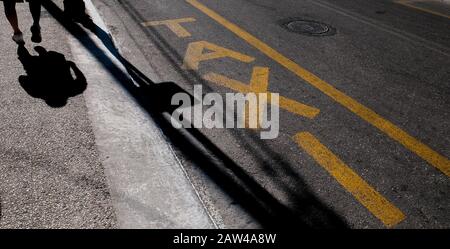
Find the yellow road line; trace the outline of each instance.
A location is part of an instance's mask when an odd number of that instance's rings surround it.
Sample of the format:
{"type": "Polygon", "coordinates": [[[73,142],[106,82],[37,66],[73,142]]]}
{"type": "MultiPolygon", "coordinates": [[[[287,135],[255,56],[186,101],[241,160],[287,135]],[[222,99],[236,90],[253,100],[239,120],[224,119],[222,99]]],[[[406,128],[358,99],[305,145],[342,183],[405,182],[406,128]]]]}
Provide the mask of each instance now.
{"type": "Polygon", "coordinates": [[[187,48],[182,67],[183,69],[192,70],[198,70],[201,62],[222,58],[232,58],[239,61],[247,63],[254,62],[255,58],[249,56],[217,45],[206,41],[198,41],[189,43],[187,48]],[[208,50],[209,52],[203,53],[208,50]]]}
{"type": "Polygon", "coordinates": [[[387,227],[392,227],[405,219],[405,215],[396,207],[386,199],[359,176],[348,166],[322,144],[311,134],[307,132],[302,132],[295,135],[294,139],[300,147],[304,149],[308,154],[330,174],[365,207],[387,227]]]}
{"type": "Polygon", "coordinates": [[[333,99],[337,102],[380,130],[390,137],[404,146],[444,173],[445,175],[450,176],[450,162],[448,159],[413,137],[389,121],[385,119],[373,111],[321,79],[278,52],[260,40],[224,18],[212,10],[195,0],[185,0],[190,4],[235,34],[245,41],[295,74],[333,99]]]}
{"type": "MultiPolygon", "coordinates": [[[[435,15],[450,19],[450,16],[431,10],[421,7],[416,6],[412,4],[411,5],[411,1],[396,1],[394,2],[411,8],[419,10],[425,12],[435,15]]],[[[418,2],[420,2],[419,0],[418,2]]]]}
{"type": "Polygon", "coordinates": [[[189,37],[192,35],[180,24],[182,23],[193,22],[197,21],[193,18],[179,18],[181,19],[176,19],[157,21],[150,21],[141,23],[144,27],[155,26],[164,25],[168,27],[171,31],[181,38],[189,37]]]}

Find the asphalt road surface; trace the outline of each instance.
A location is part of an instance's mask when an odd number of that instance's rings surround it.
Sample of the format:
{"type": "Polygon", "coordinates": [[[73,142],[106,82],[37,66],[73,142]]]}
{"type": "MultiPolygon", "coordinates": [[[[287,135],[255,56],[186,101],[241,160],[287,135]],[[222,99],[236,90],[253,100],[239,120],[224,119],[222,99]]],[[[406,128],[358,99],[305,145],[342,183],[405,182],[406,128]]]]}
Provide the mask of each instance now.
{"type": "MultiPolygon", "coordinates": [[[[433,2],[412,3],[408,2],[345,0],[334,1],[214,0],[123,0],[116,3],[101,0],[97,5],[114,9],[122,22],[135,22],[128,31],[161,79],[172,82],[191,93],[195,84],[202,84],[205,92],[221,93],[253,91],[278,93],[282,96],[279,138],[272,140],[261,140],[257,129],[200,129],[200,135],[191,129],[168,135],[201,198],[219,227],[244,228],[279,226],[307,227],[398,228],[448,228],[450,224],[449,172],[450,104],[450,19],[447,5],[433,2]],[[287,27],[294,27],[319,33],[315,35],[294,32],[287,27]],[[318,21],[318,30],[297,21],[318,21]],[[264,77],[251,80],[254,72],[264,77]]],[[[135,52],[127,50],[126,44],[121,44],[126,56],[132,57],[135,52]]],[[[111,33],[120,37],[120,32],[111,24],[111,33]]]]}
{"type": "MultiPolygon", "coordinates": [[[[64,24],[59,0],[56,7],[49,4],[43,15],[44,39],[42,46],[58,53],[75,62],[86,77],[88,86],[84,93],[71,98],[63,108],[50,108],[43,100],[34,98],[16,82],[24,70],[9,36],[1,36],[1,52],[9,59],[0,60],[2,71],[0,150],[0,227],[108,228],[119,227],[169,228],[173,227],[266,228],[450,228],[450,9],[447,1],[329,0],[99,0],[93,2],[99,13],[94,20],[99,27],[89,30],[64,24]],[[204,93],[280,93],[279,135],[273,140],[261,140],[260,129],[174,129],[168,121],[173,110],[166,104],[174,94],[183,91],[193,94],[195,85],[202,85],[204,93]],[[105,32],[109,32],[115,41],[113,45],[105,32]],[[125,73],[135,79],[134,86],[125,73]]],[[[2,33],[10,32],[5,20],[1,19],[2,33]]],[[[22,5],[18,15],[23,16],[27,11],[22,5]]],[[[36,54],[27,43],[28,50],[36,54]]]]}

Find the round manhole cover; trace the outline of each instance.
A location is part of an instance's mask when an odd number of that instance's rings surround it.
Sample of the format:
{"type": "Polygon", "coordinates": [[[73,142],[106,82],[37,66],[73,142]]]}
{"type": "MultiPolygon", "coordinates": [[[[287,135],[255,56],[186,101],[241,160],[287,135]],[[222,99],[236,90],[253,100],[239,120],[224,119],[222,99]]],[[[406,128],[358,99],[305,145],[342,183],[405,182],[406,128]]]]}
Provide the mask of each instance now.
{"type": "Polygon", "coordinates": [[[301,34],[316,36],[330,35],[333,34],[333,28],[326,24],[314,21],[308,20],[292,20],[290,21],[289,21],[284,24],[285,26],[289,31],[301,34]]]}

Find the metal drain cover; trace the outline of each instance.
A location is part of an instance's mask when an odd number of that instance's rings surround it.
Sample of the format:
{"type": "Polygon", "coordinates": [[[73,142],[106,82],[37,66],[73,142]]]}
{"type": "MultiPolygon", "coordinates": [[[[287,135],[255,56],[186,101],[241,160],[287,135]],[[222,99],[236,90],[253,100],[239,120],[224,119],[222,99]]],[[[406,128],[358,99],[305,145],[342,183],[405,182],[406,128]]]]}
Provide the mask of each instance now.
{"type": "Polygon", "coordinates": [[[318,22],[309,20],[294,20],[288,22],[284,24],[285,26],[289,31],[301,34],[316,36],[326,35],[330,35],[332,30],[333,29],[329,26],[323,23],[318,22]]]}

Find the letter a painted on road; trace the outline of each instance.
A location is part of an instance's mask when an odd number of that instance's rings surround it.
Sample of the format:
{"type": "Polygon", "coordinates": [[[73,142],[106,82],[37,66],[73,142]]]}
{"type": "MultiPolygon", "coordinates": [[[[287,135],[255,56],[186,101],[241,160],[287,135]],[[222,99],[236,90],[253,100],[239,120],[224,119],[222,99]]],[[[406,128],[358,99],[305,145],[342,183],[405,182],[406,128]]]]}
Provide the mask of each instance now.
{"type": "Polygon", "coordinates": [[[255,60],[255,58],[251,57],[235,51],[210,43],[206,41],[200,41],[196,42],[189,43],[186,53],[183,65],[183,69],[194,70],[198,70],[200,62],[210,60],[221,58],[225,58],[227,57],[235,59],[242,62],[249,63],[255,60]],[[205,52],[206,49],[210,52],[205,52]]]}

